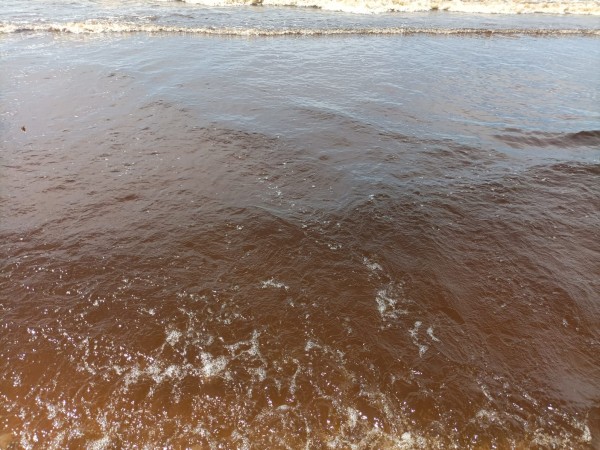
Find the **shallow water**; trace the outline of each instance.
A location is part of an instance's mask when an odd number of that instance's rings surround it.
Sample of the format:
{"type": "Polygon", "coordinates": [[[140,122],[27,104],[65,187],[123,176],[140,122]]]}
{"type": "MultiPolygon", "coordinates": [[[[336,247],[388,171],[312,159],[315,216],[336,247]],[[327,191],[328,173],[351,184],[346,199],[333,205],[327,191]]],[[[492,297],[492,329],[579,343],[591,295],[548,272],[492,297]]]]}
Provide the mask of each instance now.
{"type": "Polygon", "coordinates": [[[600,183],[599,47],[597,38],[384,36],[292,37],[245,39],[174,34],[76,35],[20,33],[1,36],[0,242],[0,448],[406,448],[595,448],[600,438],[600,183]]]}

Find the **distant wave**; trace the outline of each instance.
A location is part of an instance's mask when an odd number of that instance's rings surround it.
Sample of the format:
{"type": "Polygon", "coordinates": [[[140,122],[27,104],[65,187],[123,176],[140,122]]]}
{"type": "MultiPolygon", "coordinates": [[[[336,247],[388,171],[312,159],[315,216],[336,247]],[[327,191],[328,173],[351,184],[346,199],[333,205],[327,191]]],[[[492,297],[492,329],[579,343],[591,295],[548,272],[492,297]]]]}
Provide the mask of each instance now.
{"type": "Polygon", "coordinates": [[[78,22],[61,22],[49,23],[43,22],[21,23],[0,23],[0,34],[45,32],[51,33],[88,34],[132,33],[143,33],[190,34],[224,36],[320,36],[347,35],[438,35],[449,36],[453,35],[494,36],[517,36],[521,35],[536,36],[600,36],[600,29],[590,29],[514,28],[510,29],[462,28],[379,27],[365,28],[277,28],[273,29],[249,27],[197,27],[171,26],[154,24],[105,20],[89,20],[78,22]]]}
{"type": "Polygon", "coordinates": [[[410,12],[432,11],[434,10],[471,13],[508,14],[544,13],[553,14],[571,14],[600,15],[600,2],[596,0],[538,0],[399,0],[178,0],[187,3],[199,4],[207,6],[228,6],[251,5],[280,6],[314,7],[326,10],[350,12],[355,13],[410,12]]]}
{"type": "Polygon", "coordinates": [[[496,138],[515,148],[556,146],[564,148],[571,148],[584,146],[595,147],[600,147],[600,130],[587,130],[571,133],[530,132],[526,132],[516,129],[508,129],[509,134],[501,134],[495,135],[496,138]]]}

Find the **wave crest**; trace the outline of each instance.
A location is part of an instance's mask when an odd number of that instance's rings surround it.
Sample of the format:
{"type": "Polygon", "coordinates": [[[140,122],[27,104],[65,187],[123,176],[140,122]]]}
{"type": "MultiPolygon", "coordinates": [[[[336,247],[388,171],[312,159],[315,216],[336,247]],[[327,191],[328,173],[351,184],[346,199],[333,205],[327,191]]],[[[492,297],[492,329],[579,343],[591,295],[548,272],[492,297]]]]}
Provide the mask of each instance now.
{"type": "Polygon", "coordinates": [[[520,14],[535,13],[600,15],[600,2],[594,0],[568,1],[502,0],[180,0],[186,3],[198,4],[206,6],[230,6],[253,5],[311,7],[326,10],[359,13],[408,12],[419,12],[436,10],[469,13],[508,14],[520,14]]]}
{"type": "Polygon", "coordinates": [[[189,27],[130,22],[118,22],[106,20],[88,20],[79,22],[29,23],[0,23],[0,34],[23,33],[58,33],[81,34],[102,34],[119,33],[190,34],[224,36],[249,36],[253,37],[270,36],[319,36],[352,35],[434,35],[449,36],[453,35],[494,36],[517,36],[521,35],[538,36],[600,36],[600,29],[565,29],[539,28],[535,29],[523,28],[499,29],[475,28],[435,28],[401,27],[339,28],[277,28],[273,29],[252,27],[189,27]]]}
{"type": "Polygon", "coordinates": [[[566,148],[572,148],[590,146],[588,147],[600,146],[600,130],[587,130],[569,133],[533,132],[525,132],[515,129],[510,129],[508,133],[495,135],[496,138],[506,143],[514,148],[537,147],[548,147],[552,146],[566,148]]]}

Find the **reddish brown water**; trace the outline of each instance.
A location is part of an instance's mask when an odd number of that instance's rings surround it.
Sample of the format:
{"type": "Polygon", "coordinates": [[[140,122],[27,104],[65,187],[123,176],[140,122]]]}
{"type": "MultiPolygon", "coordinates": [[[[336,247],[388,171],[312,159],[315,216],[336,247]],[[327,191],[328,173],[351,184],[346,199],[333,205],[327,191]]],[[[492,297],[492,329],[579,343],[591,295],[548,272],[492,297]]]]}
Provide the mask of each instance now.
{"type": "MultiPolygon", "coordinates": [[[[258,132],[265,122],[231,124],[240,107],[224,85],[171,85],[182,97],[147,88],[137,72],[101,52],[120,43],[52,42],[46,38],[15,40],[4,45],[11,69],[5,69],[0,174],[0,448],[364,448],[597,448],[600,437],[600,197],[599,132],[529,132],[502,126],[474,144],[429,135],[425,124],[417,137],[324,109],[292,106],[271,111],[267,93],[261,110],[282,133],[258,132]],[[49,57],[35,69],[36,46],[64,45],[72,59],[67,71],[49,57]],[[279,114],[293,115],[298,121],[281,128],[279,114]],[[86,58],[112,61],[106,66],[80,62],[86,58]],[[212,103],[192,100],[212,96],[212,103]]],[[[365,114],[394,112],[411,126],[420,120],[387,104],[374,104],[365,114]]],[[[280,45],[220,40],[197,40],[194,45],[280,45]]]]}

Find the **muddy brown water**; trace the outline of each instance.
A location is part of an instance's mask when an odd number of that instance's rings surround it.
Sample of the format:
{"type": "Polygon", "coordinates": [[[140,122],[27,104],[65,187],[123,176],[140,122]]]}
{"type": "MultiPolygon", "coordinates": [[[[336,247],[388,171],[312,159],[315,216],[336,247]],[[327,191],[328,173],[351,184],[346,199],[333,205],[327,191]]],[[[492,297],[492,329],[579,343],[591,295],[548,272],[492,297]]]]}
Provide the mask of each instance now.
{"type": "MultiPolygon", "coordinates": [[[[459,137],[474,130],[467,120],[454,139],[446,134],[454,118],[431,134],[421,111],[443,114],[424,97],[415,97],[413,109],[383,102],[372,104],[363,119],[343,113],[345,107],[370,91],[354,90],[342,99],[322,85],[323,103],[341,105],[337,111],[305,98],[284,83],[262,79],[251,92],[193,78],[167,81],[165,91],[147,78],[179,57],[157,47],[191,42],[185,37],[154,37],[64,41],[42,36],[5,39],[2,104],[0,185],[0,448],[450,448],[597,448],[600,431],[600,197],[599,132],[592,129],[538,132],[513,126],[494,126],[475,141],[459,137]],[[147,67],[128,62],[131,44],[145,50],[147,67]],[[389,113],[404,117],[405,130],[388,127],[389,113]],[[71,62],[66,69],[50,56],[54,50],[71,62]],[[243,119],[254,106],[259,112],[255,123],[243,119]],[[246,94],[256,103],[241,102],[246,94]]],[[[247,41],[201,38],[192,43],[227,55],[237,46],[277,47],[293,41],[247,41]]],[[[454,39],[466,48],[519,43],[454,39]]],[[[379,86],[392,100],[399,84],[379,86]]],[[[369,45],[365,40],[341,39],[337,44],[369,45]]],[[[457,117],[463,106],[441,100],[457,117]]],[[[318,40],[304,40],[302,46],[330,45],[318,40]]],[[[412,46],[429,45],[425,38],[410,40],[412,46]]]]}

